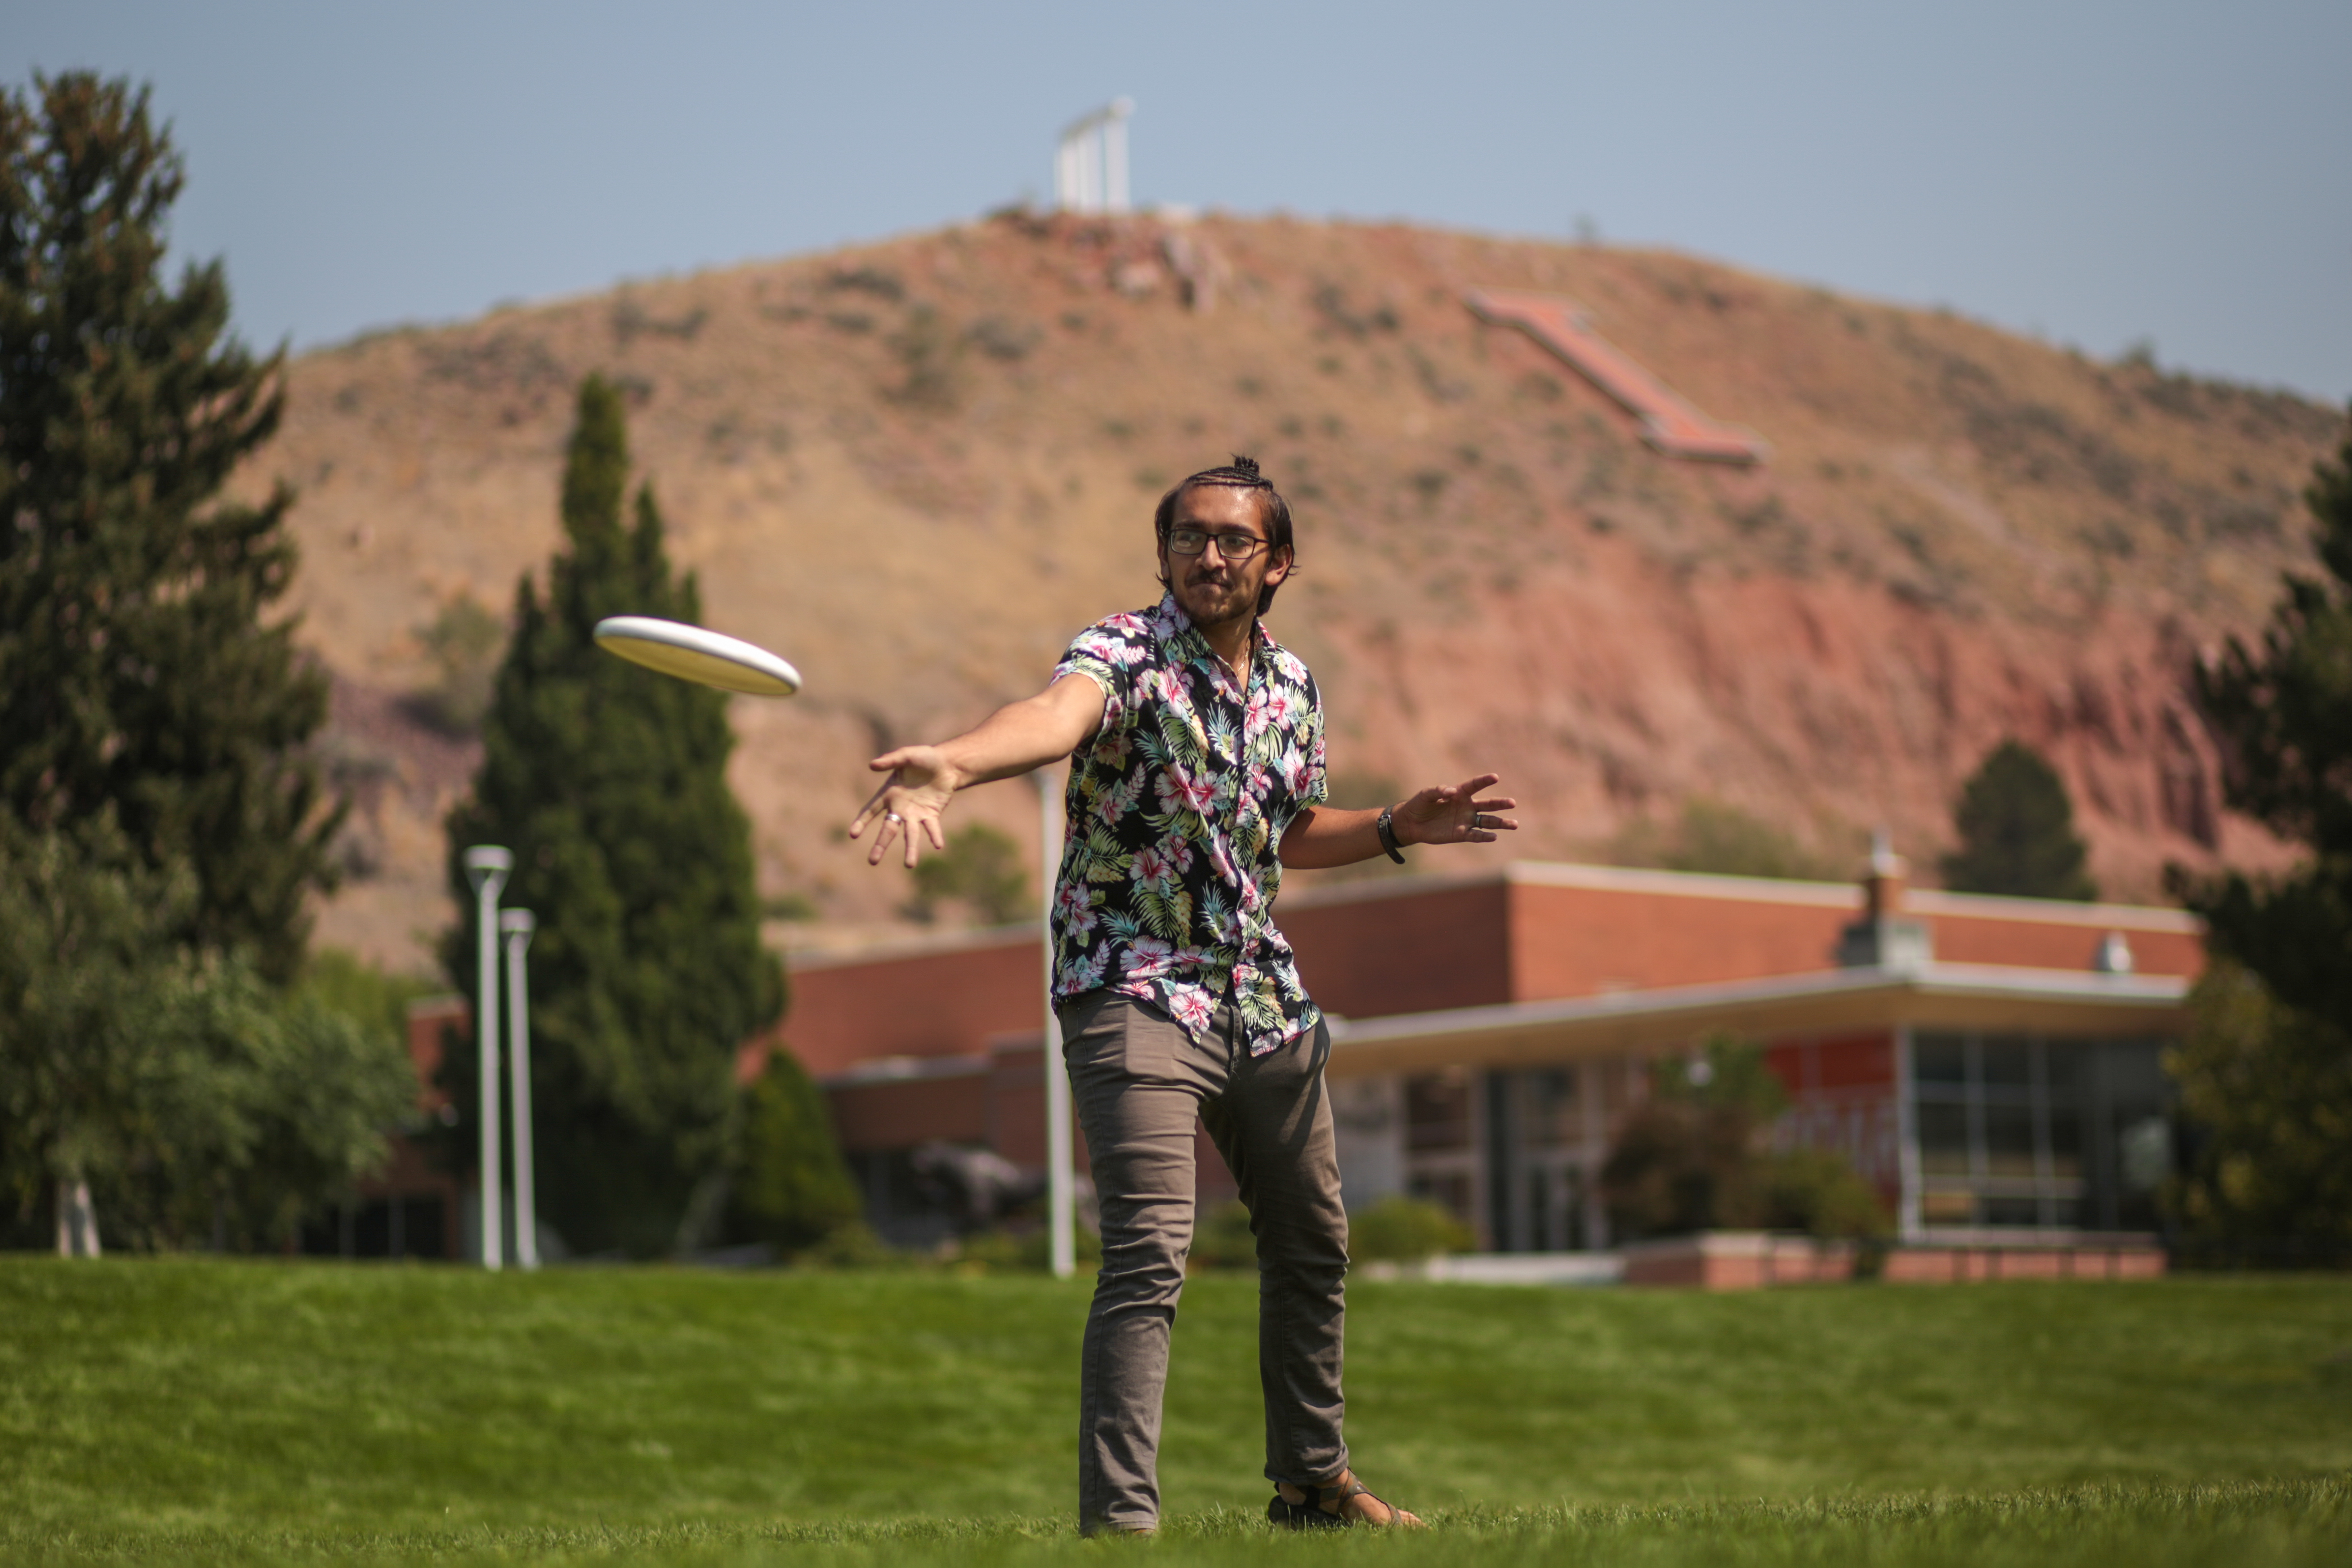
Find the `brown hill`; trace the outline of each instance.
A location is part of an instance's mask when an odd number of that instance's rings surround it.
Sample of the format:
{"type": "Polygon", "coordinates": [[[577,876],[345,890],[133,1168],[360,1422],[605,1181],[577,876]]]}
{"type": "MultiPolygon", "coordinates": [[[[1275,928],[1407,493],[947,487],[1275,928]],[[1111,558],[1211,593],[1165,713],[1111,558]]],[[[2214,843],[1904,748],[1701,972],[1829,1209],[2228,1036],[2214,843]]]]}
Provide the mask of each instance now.
{"type": "MultiPolygon", "coordinates": [[[[437,825],[473,754],[421,727],[402,700],[430,678],[417,629],[457,595],[500,608],[556,544],[555,492],[573,385],[601,368],[631,392],[634,441],[716,626],[783,650],[809,679],[793,703],[738,702],[737,784],[756,821],[766,889],[807,895],[824,918],[795,941],[887,921],[905,891],[836,841],[880,744],[944,731],[1038,684],[1076,626],[1153,598],[1148,510],[1171,479],[1237,450],[1256,453],[1297,507],[1303,569],[1269,619],[1323,680],[1343,795],[1496,768],[1525,803],[1522,854],[1593,856],[1695,797],[1744,807],[1843,858],[1881,821],[1929,874],[1958,783],[2004,734],[2043,747],[2074,786],[2105,889],[2147,898],[2166,859],[2275,861],[2281,847],[2220,812],[2215,753],[2183,683],[2191,655],[2263,616],[2280,572],[2308,553],[2296,491],[2339,426],[2335,412],[2296,398],[2092,360],[1956,317],[1867,302],[1673,255],[1293,220],[1094,223],[1005,217],[851,250],[642,284],[444,327],[378,333],[297,361],[286,431],[251,479],[296,484],[305,633],[340,682],[329,755],[362,799],[347,856],[356,876],[323,915],[321,935],[406,963],[446,918],[437,825]],[[1475,286],[1557,290],[1591,308],[1595,326],[1710,415],[1754,427],[1773,444],[1767,466],[1738,471],[1656,457],[1628,417],[1520,333],[1475,321],[1461,300],[1475,286]]],[[[1032,796],[1001,785],[968,804],[1034,844],[1032,796]]]]}

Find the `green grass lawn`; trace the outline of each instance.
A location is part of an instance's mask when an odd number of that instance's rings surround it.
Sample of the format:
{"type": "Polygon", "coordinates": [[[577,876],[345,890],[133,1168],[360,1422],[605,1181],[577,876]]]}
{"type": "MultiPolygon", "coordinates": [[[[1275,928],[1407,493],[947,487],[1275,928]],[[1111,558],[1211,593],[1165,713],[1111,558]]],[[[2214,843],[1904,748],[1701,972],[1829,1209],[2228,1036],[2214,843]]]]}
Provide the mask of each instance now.
{"type": "MultiPolygon", "coordinates": [[[[1034,1277],[569,1269],[528,1276],[430,1268],[167,1259],[79,1263],[0,1258],[0,1553],[22,1558],[341,1557],[986,1559],[1108,1549],[1070,1538],[1077,1341],[1088,1287],[1034,1277]]],[[[1360,1470],[1384,1494],[1449,1520],[1444,1534],[1407,1544],[1353,1534],[1346,1550],[1611,1563],[2336,1562],[2352,1555],[2352,1280],[2314,1278],[1800,1289],[1721,1296],[1359,1282],[1350,1288],[1349,1434],[1360,1470]]],[[[1207,1275],[1188,1287],[1170,1391],[1161,1477],[1171,1528],[1151,1551],[1214,1557],[1335,1548],[1263,1531],[1253,1280],[1207,1275]]]]}

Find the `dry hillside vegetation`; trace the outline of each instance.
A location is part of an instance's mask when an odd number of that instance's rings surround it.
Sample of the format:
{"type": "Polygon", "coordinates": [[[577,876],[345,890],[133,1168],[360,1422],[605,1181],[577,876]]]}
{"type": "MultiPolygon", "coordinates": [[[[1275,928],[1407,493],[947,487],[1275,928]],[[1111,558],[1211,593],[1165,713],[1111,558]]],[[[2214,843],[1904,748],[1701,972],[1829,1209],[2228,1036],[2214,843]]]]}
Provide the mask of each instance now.
{"type": "MultiPolygon", "coordinates": [[[[757,823],[763,885],[819,912],[795,941],[869,930],[908,894],[837,840],[879,746],[950,731],[1041,683],[1069,634],[1099,615],[1154,599],[1148,512],[1162,486],[1234,450],[1255,453],[1297,509],[1302,567],[1269,619],[1323,681],[1341,798],[1493,767],[1525,802],[1521,854],[1587,856],[1696,796],[1742,807],[1841,856],[1880,821],[1928,868],[1960,779],[2005,734],[2043,748],[2074,788],[2105,889],[2147,898],[2166,860],[2277,859],[2281,848],[2220,811],[2217,759],[2184,684],[2191,656],[2263,616],[2281,572],[2307,555],[2297,491],[2341,417],[2298,398],[2092,360],[1950,315],[1869,303],[1671,254],[1510,241],[1405,227],[1213,218],[1181,226],[1005,217],[851,250],[640,284],[446,327],[382,332],[298,361],[286,431],[251,481],[296,484],[305,634],[340,680],[331,755],[362,798],[346,856],[356,876],[323,915],[322,935],[404,963],[446,917],[437,825],[471,755],[413,717],[434,667],[423,628],[466,596],[500,610],[557,543],[555,493],[574,385],[602,369],[629,393],[635,454],[669,516],[676,558],[699,573],[709,624],[783,651],[809,681],[794,702],[738,701],[736,782],[757,823]],[[1522,334],[1476,321],[1461,297],[1477,285],[1559,290],[1590,306],[1597,327],[1712,416],[1757,428],[1774,447],[1761,469],[1710,468],[1650,453],[1630,418],[1522,334]]],[[[969,796],[968,808],[1034,845],[1033,796],[1011,784],[969,796]]]]}

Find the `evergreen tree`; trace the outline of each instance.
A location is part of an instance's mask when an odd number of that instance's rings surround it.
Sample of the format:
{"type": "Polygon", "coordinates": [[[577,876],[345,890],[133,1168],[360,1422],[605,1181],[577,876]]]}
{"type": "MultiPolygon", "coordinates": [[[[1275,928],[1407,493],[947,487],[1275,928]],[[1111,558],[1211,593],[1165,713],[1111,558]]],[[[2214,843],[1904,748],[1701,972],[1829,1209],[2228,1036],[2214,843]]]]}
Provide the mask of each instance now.
{"type": "Polygon", "coordinates": [[[1966,784],[1953,814],[1960,847],[1941,860],[1945,885],[1953,890],[2023,897],[2081,900],[2095,900],[2096,889],[2086,870],[2087,847],[2074,830],[2071,801],[2059,773],[2037,751],[2011,738],[1993,750],[1966,784]]]}
{"type": "Polygon", "coordinates": [[[823,1094],[791,1052],[780,1047],[771,1053],[766,1069],[748,1092],[740,1161],[730,1192],[730,1231],[746,1240],[769,1242],[787,1253],[804,1251],[856,1222],[863,1213],[859,1194],[840,1156],[823,1094]]]}
{"type": "MultiPolygon", "coordinates": [[[[574,1249],[653,1255],[694,1245],[722,1194],[740,1112],[734,1073],[739,1047],[782,1012],[782,965],[761,947],[748,821],[723,776],[732,742],[721,694],[649,672],[600,651],[592,639],[598,620],[623,612],[699,620],[695,581],[675,578],[665,554],[663,525],[649,486],[636,490],[634,527],[623,521],[629,471],[622,399],[611,384],[593,374],[582,386],[561,499],[566,549],[551,562],[543,596],[528,574],[518,587],[514,631],[483,726],[485,754],[472,794],[449,817],[450,884],[464,912],[444,952],[449,973],[470,994],[475,983],[474,902],[459,858],[469,845],[503,844],[516,858],[505,900],[539,915],[531,952],[531,1047],[540,1211],[574,1249]]],[[[454,1040],[444,1079],[471,1128],[476,1072],[470,1042],[454,1040]]]]}
{"type": "Polygon", "coordinates": [[[2315,543],[2324,575],[2286,574],[2283,595],[2257,648],[2231,637],[2214,663],[2199,668],[2198,688],[2210,722],[2231,755],[2224,788],[2228,804],[2310,850],[2310,859],[2290,876],[2254,879],[2234,872],[2205,880],[2173,872],[2173,889],[2209,923],[2211,944],[2259,977],[2282,1004],[2318,1015],[2339,1032],[2352,1033],[2352,429],[2333,460],[2319,463],[2305,498],[2317,525],[2315,543]]]}
{"type": "Polygon", "coordinates": [[[2197,990],[2192,1033],[2169,1060],[2190,1126],[2187,1166],[2169,1194],[2171,1212],[2195,1241],[2245,1250],[2253,1261],[2340,1261],[2352,1247],[2352,429],[2332,461],[2322,460],[2306,492],[2323,576],[2290,574],[2258,647],[2231,637],[2218,658],[2197,672],[2205,714],[2231,756],[2224,786],[2228,804],[2309,850],[2309,858],[2289,874],[2254,879],[2234,871],[2200,879],[2172,867],[2168,884],[2206,923],[2215,964],[2197,990]]]}
{"type": "Polygon", "coordinates": [[[283,405],[282,353],[257,362],[226,331],[230,302],[218,262],[186,269],[174,289],[162,281],[166,214],[181,190],[184,172],[164,132],[150,122],[145,91],[76,72],[37,81],[30,96],[0,89],[0,803],[34,832],[64,829],[110,812],[150,867],[184,859],[196,879],[182,932],[209,949],[247,948],[272,980],[291,978],[307,935],[306,897],[331,880],[326,846],[339,825],[303,745],[325,718],[326,679],[297,659],[289,619],[265,620],[289,584],[296,552],[282,526],[292,497],[282,486],[258,507],[221,500],[224,481],[277,427],[283,405]]]}

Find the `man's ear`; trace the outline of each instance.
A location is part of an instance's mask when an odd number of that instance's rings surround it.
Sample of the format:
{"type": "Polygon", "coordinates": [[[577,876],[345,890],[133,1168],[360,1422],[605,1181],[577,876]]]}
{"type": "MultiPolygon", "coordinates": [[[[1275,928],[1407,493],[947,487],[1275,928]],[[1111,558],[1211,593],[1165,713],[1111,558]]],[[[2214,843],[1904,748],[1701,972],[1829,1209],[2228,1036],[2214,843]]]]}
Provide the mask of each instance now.
{"type": "Polygon", "coordinates": [[[1286,580],[1295,559],[1295,546],[1285,545],[1276,547],[1269,552],[1269,559],[1265,580],[1265,586],[1274,587],[1286,580]]]}

